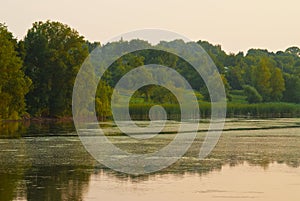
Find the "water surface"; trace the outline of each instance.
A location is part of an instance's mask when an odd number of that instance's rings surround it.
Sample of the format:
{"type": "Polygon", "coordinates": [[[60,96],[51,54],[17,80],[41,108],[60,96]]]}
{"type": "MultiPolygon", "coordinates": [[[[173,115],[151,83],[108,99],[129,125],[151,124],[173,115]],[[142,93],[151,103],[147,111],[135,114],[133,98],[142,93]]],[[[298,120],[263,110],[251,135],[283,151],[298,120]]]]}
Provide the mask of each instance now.
{"type": "MultiPolygon", "coordinates": [[[[199,161],[198,156],[199,150],[205,136],[205,132],[200,131],[194,143],[183,158],[171,166],[153,174],[137,176],[128,175],[110,170],[93,159],[85,150],[75,132],[72,124],[61,123],[57,124],[23,124],[12,122],[1,125],[0,137],[0,201],[19,200],[31,200],[35,201],[46,200],[128,200],[132,201],[137,200],[206,200],[287,200],[291,201],[300,199],[300,136],[299,119],[279,119],[277,120],[246,120],[241,121],[231,120],[226,124],[224,132],[217,146],[205,160],[199,161]]],[[[164,146],[174,138],[175,134],[162,134],[149,141],[144,141],[141,146],[135,141],[125,136],[117,135],[114,127],[107,126],[108,137],[115,145],[130,152],[137,152],[141,153],[152,152],[164,146]]],[[[167,131],[171,131],[179,125],[173,124],[168,125],[167,131]]],[[[203,121],[199,129],[204,131],[208,124],[203,121]]]]}

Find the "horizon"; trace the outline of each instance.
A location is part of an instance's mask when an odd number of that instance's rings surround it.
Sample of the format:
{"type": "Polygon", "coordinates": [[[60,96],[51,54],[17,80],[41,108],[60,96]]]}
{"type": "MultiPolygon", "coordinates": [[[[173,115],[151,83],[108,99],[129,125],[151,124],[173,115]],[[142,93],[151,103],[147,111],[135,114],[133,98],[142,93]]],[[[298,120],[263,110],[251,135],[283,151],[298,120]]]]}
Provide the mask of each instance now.
{"type": "MultiPolygon", "coordinates": [[[[199,41],[206,42],[214,46],[220,46],[223,51],[227,54],[235,54],[235,55],[242,52],[245,56],[248,52],[248,51],[253,49],[258,50],[265,50],[269,52],[269,53],[273,53],[276,54],[276,53],[281,51],[285,52],[288,48],[295,47],[296,47],[300,48],[300,44],[299,46],[295,45],[289,46],[284,49],[272,50],[265,48],[256,47],[252,47],[244,51],[245,50],[238,50],[235,52],[229,51],[229,52],[225,50],[223,45],[218,43],[214,43],[208,40],[198,39],[200,40],[192,40],[190,41],[198,43],[199,41]]],[[[33,22],[32,24],[39,21],[44,22],[49,21],[58,22],[62,23],[79,32],[80,36],[82,36],[85,38],[83,39],[92,43],[95,42],[99,42],[101,46],[109,43],[112,41],[105,41],[103,44],[103,41],[95,40],[90,41],[92,40],[87,39],[87,37],[83,35],[76,29],[68,24],[64,23],[60,21],[47,19],[48,20],[41,20],[33,22]]],[[[135,39],[145,41],[150,43],[150,44],[155,46],[156,45],[161,42],[165,41],[170,42],[168,41],[180,40],[184,40],[181,38],[175,38],[171,40],[160,40],[155,42],[157,43],[153,44],[149,42],[149,41],[142,38],[137,38],[123,39],[122,35],[119,40],[119,41],[123,40],[126,41],[130,41],[135,39]]],[[[24,39],[26,35],[25,34],[22,38],[18,37],[11,31],[9,26],[4,22],[0,22],[1,23],[5,26],[7,27],[8,31],[10,31],[13,35],[13,37],[17,39],[19,41],[24,39]]],[[[30,27],[26,30],[28,31],[31,27],[30,27]]],[[[186,42],[190,42],[188,41],[183,41],[186,42]]],[[[117,38],[112,38],[115,39],[117,38]]]]}
{"type": "Polygon", "coordinates": [[[192,0],[188,2],[174,1],[162,1],[155,0],[151,2],[143,2],[143,5],[137,0],[133,0],[124,2],[112,1],[102,1],[90,0],[83,2],[73,2],[69,0],[42,2],[35,0],[30,0],[25,2],[16,0],[3,2],[3,6],[0,9],[0,16],[1,22],[6,24],[8,28],[18,40],[23,39],[27,32],[34,22],[47,20],[58,21],[68,25],[76,30],[89,41],[106,41],[114,36],[134,30],[151,28],[166,29],[184,35],[193,41],[203,40],[211,43],[215,45],[219,44],[226,53],[237,53],[241,51],[245,53],[250,49],[266,49],[273,52],[283,51],[292,46],[300,47],[300,30],[296,20],[300,18],[300,14],[296,9],[300,7],[300,2],[295,0],[289,0],[282,2],[274,2],[270,0],[262,2],[258,0],[253,1],[241,2],[237,0],[220,0],[200,1],[192,0]]]}

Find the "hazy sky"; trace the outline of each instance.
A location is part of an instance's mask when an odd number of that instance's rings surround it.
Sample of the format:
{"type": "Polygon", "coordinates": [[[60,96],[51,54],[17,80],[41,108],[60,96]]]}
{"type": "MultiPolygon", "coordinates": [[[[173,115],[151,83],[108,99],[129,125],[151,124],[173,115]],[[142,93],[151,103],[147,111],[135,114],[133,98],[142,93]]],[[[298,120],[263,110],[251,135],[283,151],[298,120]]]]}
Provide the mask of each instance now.
{"type": "Polygon", "coordinates": [[[5,22],[9,28],[19,39],[23,38],[33,22],[48,19],[62,22],[67,24],[76,29],[89,40],[94,41],[103,41],[122,33],[138,29],[147,28],[158,28],[170,30],[186,36],[193,40],[207,40],[212,43],[217,44],[221,44],[224,50],[228,52],[246,51],[250,48],[266,48],[274,51],[283,50],[290,46],[300,46],[300,0],[254,0],[86,0],[82,1],[68,0],[53,0],[49,1],[37,0],[2,0],[0,10],[0,22],[5,22]]]}

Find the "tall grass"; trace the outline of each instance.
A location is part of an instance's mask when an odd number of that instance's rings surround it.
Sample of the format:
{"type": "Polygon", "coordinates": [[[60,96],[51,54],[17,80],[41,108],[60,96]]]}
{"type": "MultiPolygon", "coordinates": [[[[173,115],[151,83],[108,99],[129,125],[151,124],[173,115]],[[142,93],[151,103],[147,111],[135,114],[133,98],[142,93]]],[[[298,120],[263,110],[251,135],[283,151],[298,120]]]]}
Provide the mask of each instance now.
{"type": "Polygon", "coordinates": [[[245,116],[261,118],[274,118],[295,117],[300,117],[300,104],[299,104],[277,102],[275,103],[264,103],[250,104],[232,103],[228,103],[227,108],[227,117],[245,116]]]}
{"type": "MultiPolygon", "coordinates": [[[[227,105],[227,117],[233,118],[234,117],[240,117],[263,118],[289,118],[300,117],[300,104],[284,103],[261,103],[255,104],[239,103],[235,103],[229,102],[227,105]]],[[[139,103],[137,104],[131,104],[129,109],[130,113],[132,119],[137,120],[149,120],[149,109],[155,104],[139,103]]],[[[185,114],[181,114],[180,106],[177,104],[162,104],[166,112],[169,119],[173,120],[177,120],[181,118],[181,117],[191,119],[195,117],[194,111],[192,110],[187,111],[185,114]]],[[[200,114],[201,118],[209,118],[211,114],[211,104],[208,102],[199,102],[200,114]]],[[[126,109],[120,106],[116,109],[118,109],[119,114],[125,113],[126,109]]]]}

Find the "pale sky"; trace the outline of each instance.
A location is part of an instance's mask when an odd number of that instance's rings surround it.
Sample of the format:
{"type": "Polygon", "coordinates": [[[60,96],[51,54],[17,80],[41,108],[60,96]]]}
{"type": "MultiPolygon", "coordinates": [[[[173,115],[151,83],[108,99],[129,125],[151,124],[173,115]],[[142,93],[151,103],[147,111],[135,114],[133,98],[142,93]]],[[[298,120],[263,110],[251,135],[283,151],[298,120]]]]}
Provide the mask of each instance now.
{"type": "Polygon", "coordinates": [[[86,0],[82,1],[70,0],[53,0],[49,1],[37,0],[2,0],[0,10],[0,22],[5,22],[11,32],[19,39],[23,38],[33,22],[48,19],[62,22],[74,28],[87,39],[91,41],[105,41],[117,35],[134,30],[146,28],[157,28],[164,29],[179,33],[194,41],[200,40],[206,40],[214,44],[221,44],[223,49],[227,52],[232,52],[245,51],[251,48],[265,48],[273,51],[284,50],[288,47],[293,46],[300,46],[300,0],[86,0]]]}

